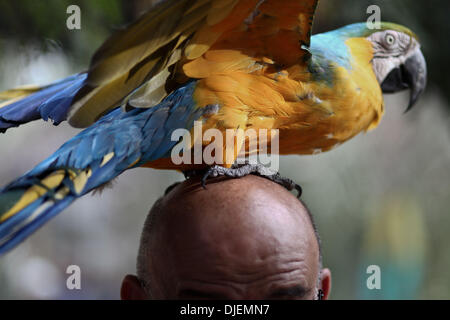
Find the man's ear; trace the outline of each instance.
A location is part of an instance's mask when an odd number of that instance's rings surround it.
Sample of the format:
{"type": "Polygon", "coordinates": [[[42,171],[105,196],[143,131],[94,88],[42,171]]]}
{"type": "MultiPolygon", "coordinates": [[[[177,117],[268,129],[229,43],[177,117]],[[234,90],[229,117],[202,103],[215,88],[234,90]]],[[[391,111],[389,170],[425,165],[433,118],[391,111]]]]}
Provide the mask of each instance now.
{"type": "Polygon", "coordinates": [[[121,299],[124,300],[144,300],[148,299],[148,298],[145,291],[137,277],[133,275],[127,275],[124,279],[122,283],[121,290],[121,299]]]}
{"type": "Polygon", "coordinates": [[[323,293],[323,300],[327,300],[329,296],[331,289],[331,271],[327,268],[321,270],[321,289],[323,293]]]}

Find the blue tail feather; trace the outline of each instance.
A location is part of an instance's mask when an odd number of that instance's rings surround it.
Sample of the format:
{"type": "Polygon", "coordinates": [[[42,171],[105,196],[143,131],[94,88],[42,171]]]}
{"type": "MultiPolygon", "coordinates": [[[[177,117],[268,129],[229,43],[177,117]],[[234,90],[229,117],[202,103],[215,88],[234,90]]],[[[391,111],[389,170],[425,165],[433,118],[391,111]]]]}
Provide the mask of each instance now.
{"type": "Polygon", "coordinates": [[[0,228],[0,255],[4,254],[19,244],[39,228],[43,226],[43,224],[55,216],[75,200],[75,196],[69,196],[49,207],[34,217],[32,215],[43,201],[37,201],[23,210],[23,214],[27,217],[18,221],[15,225],[16,229],[12,232],[10,230],[6,237],[3,237],[3,223],[0,228]],[[24,227],[20,228],[22,223],[24,227]]]}

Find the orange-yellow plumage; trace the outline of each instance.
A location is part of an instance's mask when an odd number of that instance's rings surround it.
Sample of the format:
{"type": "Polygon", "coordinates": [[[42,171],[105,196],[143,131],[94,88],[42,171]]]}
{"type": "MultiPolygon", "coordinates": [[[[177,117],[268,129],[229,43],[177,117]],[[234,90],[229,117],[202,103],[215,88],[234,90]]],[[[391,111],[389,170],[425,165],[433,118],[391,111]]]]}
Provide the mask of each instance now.
{"type": "Polygon", "coordinates": [[[352,55],[352,64],[349,70],[340,66],[334,66],[335,81],[332,87],[320,82],[311,81],[311,75],[305,67],[298,64],[276,71],[272,64],[263,63],[263,58],[252,58],[237,50],[211,50],[199,58],[184,65],[184,71],[188,76],[200,79],[193,97],[201,107],[216,104],[222,106],[219,112],[205,120],[205,129],[213,128],[224,130],[231,128],[280,129],[280,154],[310,154],[328,150],[346,141],[362,131],[372,129],[378,124],[383,112],[382,94],[370,64],[373,54],[371,44],[365,38],[354,38],[346,41],[352,55]]]}

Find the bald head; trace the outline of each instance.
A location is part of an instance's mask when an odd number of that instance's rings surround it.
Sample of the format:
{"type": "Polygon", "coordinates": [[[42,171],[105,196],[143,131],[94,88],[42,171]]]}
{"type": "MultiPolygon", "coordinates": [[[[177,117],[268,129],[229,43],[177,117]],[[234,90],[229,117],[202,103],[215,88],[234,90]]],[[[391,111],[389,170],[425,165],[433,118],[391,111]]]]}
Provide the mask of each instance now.
{"type": "MultiPolygon", "coordinates": [[[[191,179],[179,184],[158,201],[152,209],[144,227],[138,261],[138,277],[145,288],[143,296],[150,294],[154,299],[203,298],[244,299],[300,298],[311,299],[315,297],[319,288],[320,256],[319,244],[308,211],[302,203],[288,191],[279,185],[261,177],[252,175],[239,179],[221,178],[209,181],[206,190],[202,188],[199,180],[191,179]]],[[[126,299],[132,289],[125,278],[121,296],[126,299]]]]}

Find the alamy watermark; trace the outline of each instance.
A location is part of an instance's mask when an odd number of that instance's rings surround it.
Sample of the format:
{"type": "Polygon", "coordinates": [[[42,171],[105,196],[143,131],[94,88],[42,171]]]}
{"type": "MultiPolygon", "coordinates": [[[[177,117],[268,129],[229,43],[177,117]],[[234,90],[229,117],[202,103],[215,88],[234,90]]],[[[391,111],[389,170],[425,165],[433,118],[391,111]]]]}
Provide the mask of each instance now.
{"type": "Polygon", "coordinates": [[[66,286],[68,290],[81,290],[81,269],[79,266],[75,265],[69,265],[66,270],[66,274],[67,274],[71,275],[67,278],[66,282],[66,286]]]}
{"type": "Polygon", "coordinates": [[[66,21],[66,25],[69,30],[81,30],[81,10],[79,6],[77,5],[71,5],[67,7],[66,12],[69,16],[66,21]]]}
{"type": "Polygon", "coordinates": [[[366,270],[366,274],[370,274],[366,281],[366,285],[369,290],[381,290],[381,268],[377,265],[369,265],[366,270]]]}
{"type": "Polygon", "coordinates": [[[372,30],[376,30],[381,29],[381,8],[377,5],[369,5],[367,9],[366,13],[370,15],[367,20],[366,24],[368,29],[372,30]]]}
{"type": "Polygon", "coordinates": [[[224,132],[217,129],[208,129],[203,131],[203,121],[195,121],[193,130],[181,129],[174,130],[171,136],[171,141],[176,141],[178,142],[172,150],[171,155],[172,162],[176,165],[221,165],[242,164],[247,163],[254,164],[258,163],[278,172],[279,166],[279,130],[257,129],[228,129],[224,132]]]}

